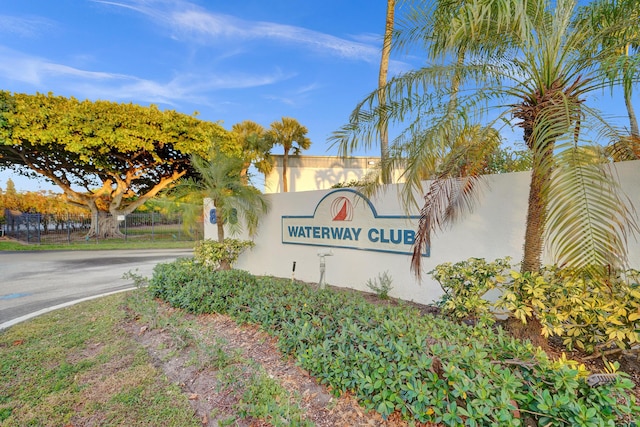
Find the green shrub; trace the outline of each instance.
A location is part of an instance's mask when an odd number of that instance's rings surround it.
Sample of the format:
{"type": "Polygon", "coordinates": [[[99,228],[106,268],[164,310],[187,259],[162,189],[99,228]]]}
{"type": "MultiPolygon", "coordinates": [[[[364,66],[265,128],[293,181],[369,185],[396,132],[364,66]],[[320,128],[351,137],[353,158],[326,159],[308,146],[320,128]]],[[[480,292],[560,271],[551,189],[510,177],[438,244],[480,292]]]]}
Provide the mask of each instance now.
{"type": "Polygon", "coordinates": [[[638,419],[640,409],[629,391],[634,385],[623,372],[612,382],[592,389],[584,380],[588,372],[566,359],[551,361],[544,352],[510,337],[498,328],[470,327],[441,318],[420,315],[417,310],[405,305],[389,307],[370,304],[361,297],[327,290],[315,291],[310,287],[284,279],[255,278],[245,272],[213,272],[193,262],[178,261],[157,268],[151,285],[160,297],[180,287],[195,287],[194,291],[182,290],[182,297],[175,300],[196,312],[205,312],[199,305],[230,315],[240,322],[256,323],[278,338],[280,351],[296,358],[299,364],[338,395],[349,391],[367,408],[377,410],[385,417],[397,410],[405,418],[451,426],[522,426],[527,417],[538,425],[557,426],[623,425],[623,418],[638,419]],[[209,297],[203,298],[200,289],[208,279],[209,297]],[[159,284],[162,280],[179,280],[181,285],[159,284]],[[188,295],[195,299],[187,304],[188,295]]]}
{"type": "Polygon", "coordinates": [[[374,292],[381,299],[389,299],[389,291],[393,288],[392,283],[392,279],[387,270],[379,275],[376,279],[370,279],[366,281],[366,286],[374,292]]]}
{"type": "Polygon", "coordinates": [[[243,288],[249,288],[256,287],[256,278],[249,273],[241,270],[223,270],[217,271],[206,268],[190,259],[181,259],[171,263],[158,264],[155,268],[149,284],[149,288],[153,295],[166,301],[173,306],[198,314],[216,312],[226,312],[231,299],[242,293],[243,288]]]}
{"type": "Polygon", "coordinates": [[[483,259],[472,258],[455,264],[447,263],[439,265],[431,272],[432,277],[440,283],[445,293],[439,304],[445,313],[459,319],[471,318],[487,325],[494,321],[495,309],[505,310],[510,315],[525,323],[533,318],[539,321],[542,327],[542,334],[546,337],[553,335],[560,336],[568,349],[578,348],[588,353],[605,350],[615,346],[621,349],[629,349],[640,342],[640,295],[639,272],[634,270],[611,276],[609,280],[603,281],[581,276],[571,270],[546,267],[538,273],[510,271],[509,258],[487,262],[483,259]],[[490,290],[499,291],[499,296],[493,305],[485,297],[490,290]]]}
{"type": "Polygon", "coordinates": [[[484,297],[488,292],[506,281],[504,276],[510,268],[510,258],[498,259],[490,263],[480,258],[470,258],[469,260],[456,263],[445,263],[438,265],[429,273],[440,285],[445,293],[438,304],[444,313],[458,319],[466,319],[473,320],[482,324],[492,324],[495,320],[490,302],[484,297]]]}
{"type": "Polygon", "coordinates": [[[194,256],[197,261],[213,269],[217,269],[226,262],[230,268],[233,266],[242,252],[248,248],[252,248],[255,244],[251,241],[246,241],[234,239],[224,239],[223,243],[209,239],[197,242],[194,249],[194,256]]]}
{"type": "Polygon", "coordinates": [[[571,350],[575,347],[589,353],[605,350],[615,346],[621,349],[628,349],[640,342],[640,286],[638,282],[638,271],[630,270],[621,275],[615,275],[604,281],[579,276],[574,272],[546,266],[540,273],[525,273],[511,272],[512,282],[504,288],[502,296],[496,305],[510,311],[517,318],[526,323],[529,318],[536,318],[541,322],[543,336],[556,335],[562,337],[564,345],[571,350]]]}

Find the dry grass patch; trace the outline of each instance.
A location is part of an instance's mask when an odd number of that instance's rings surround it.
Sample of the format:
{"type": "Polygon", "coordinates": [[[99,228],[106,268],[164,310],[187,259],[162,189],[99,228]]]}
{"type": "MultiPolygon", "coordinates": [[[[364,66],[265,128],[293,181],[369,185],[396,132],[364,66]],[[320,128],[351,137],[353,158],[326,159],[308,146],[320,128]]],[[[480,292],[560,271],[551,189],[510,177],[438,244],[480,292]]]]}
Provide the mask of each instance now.
{"type": "Polygon", "coordinates": [[[138,426],[200,426],[187,399],[178,387],[168,382],[163,372],[153,365],[146,351],[121,328],[127,316],[122,309],[124,295],[115,295],[50,313],[0,332],[0,426],[113,426],[117,425],[138,426]]]}

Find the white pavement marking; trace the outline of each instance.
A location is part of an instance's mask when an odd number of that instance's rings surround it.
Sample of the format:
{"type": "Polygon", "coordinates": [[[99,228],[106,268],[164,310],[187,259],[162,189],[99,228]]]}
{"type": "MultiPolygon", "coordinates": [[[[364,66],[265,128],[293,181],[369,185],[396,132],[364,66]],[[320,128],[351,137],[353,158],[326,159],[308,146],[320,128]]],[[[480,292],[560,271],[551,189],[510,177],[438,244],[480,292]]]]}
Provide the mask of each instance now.
{"type": "Polygon", "coordinates": [[[74,305],[82,302],[119,293],[136,289],[135,287],[128,288],[110,292],[78,299],[54,306],[45,308],[35,312],[27,314],[22,316],[0,324],[0,331],[1,331],[21,322],[25,321],[49,312],[74,305]]]}

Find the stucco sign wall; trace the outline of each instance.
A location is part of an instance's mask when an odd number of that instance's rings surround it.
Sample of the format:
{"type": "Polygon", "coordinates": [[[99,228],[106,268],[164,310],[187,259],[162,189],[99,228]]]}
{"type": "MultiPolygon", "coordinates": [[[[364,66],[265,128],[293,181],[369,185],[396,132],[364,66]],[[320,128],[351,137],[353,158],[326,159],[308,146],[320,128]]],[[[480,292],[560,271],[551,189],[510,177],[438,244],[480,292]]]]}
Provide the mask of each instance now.
{"type": "MultiPolygon", "coordinates": [[[[309,216],[282,216],[282,243],[286,244],[343,248],[402,254],[411,254],[418,220],[418,216],[382,216],[378,214],[372,202],[362,194],[352,189],[338,189],[327,194],[319,201],[309,216]]],[[[422,256],[429,256],[428,250],[422,256]]]]}

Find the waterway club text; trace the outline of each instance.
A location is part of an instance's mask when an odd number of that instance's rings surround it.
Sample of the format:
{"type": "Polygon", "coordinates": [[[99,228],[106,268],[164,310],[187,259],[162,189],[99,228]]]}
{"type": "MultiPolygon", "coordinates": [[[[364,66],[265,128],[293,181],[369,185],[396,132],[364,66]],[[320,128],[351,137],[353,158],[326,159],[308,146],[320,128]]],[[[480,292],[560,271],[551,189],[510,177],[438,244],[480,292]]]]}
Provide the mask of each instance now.
{"type": "Polygon", "coordinates": [[[298,238],[326,240],[353,241],[360,241],[361,237],[373,243],[386,243],[412,245],[415,239],[415,231],[408,229],[380,228],[369,228],[365,234],[361,236],[363,228],[347,227],[309,226],[297,226],[289,225],[287,228],[289,237],[298,238]]]}

